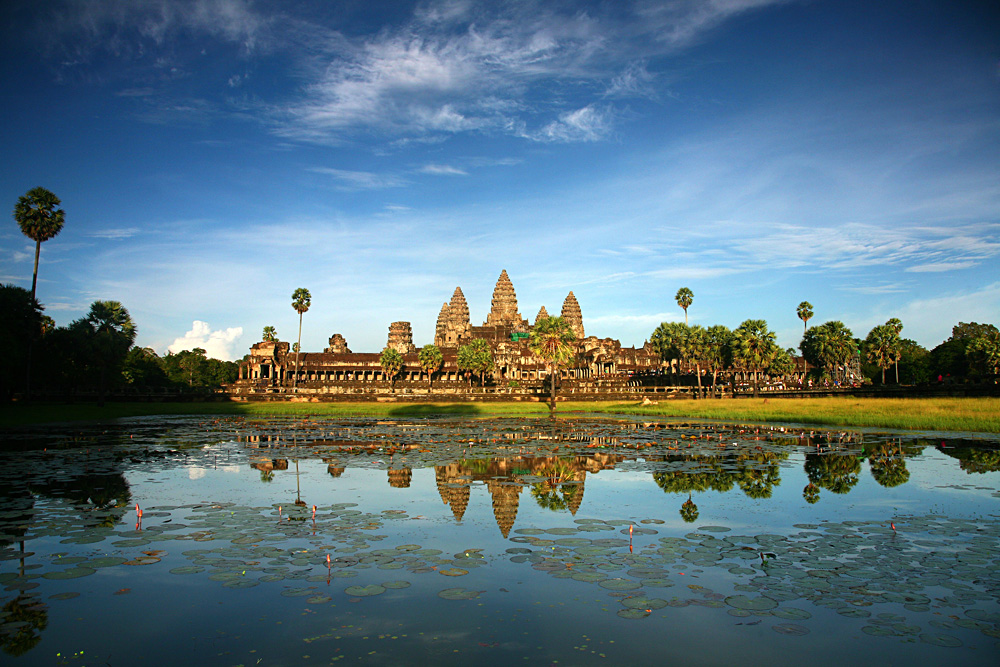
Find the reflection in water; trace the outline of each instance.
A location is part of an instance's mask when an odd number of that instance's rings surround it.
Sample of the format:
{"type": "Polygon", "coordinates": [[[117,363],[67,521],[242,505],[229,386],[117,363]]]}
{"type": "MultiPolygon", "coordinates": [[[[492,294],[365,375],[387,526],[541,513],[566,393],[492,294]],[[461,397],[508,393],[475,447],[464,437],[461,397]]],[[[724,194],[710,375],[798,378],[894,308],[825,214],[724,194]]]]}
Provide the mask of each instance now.
{"type": "MultiPolygon", "coordinates": [[[[957,662],[974,662],[1000,639],[1000,589],[995,568],[1000,525],[992,515],[990,489],[969,483],[958,517],[942,516],[947,497],[910,479],[969,477],[994,484],[1000,461],[997,449],[968,440],[927,441],[894,434],[591,419],[399,420],[134,420],[70,434],[51,431],[36,449],[0,453],[0,644],[8,656],[50,656],[63,649],[70,617],[115,618],[107,602],[113,589],[146,591],[142,604],[167,603],[183,594],[155,582],[184,576],[214,609],[214,590],[225,586],[237,606],[210,622],[244,627],[262,608],[299,629],[319,607],[327,612],[311,638],[363,660],[371,652],[358,618],[388,618],[396,613],[401,627],[419,627],[424,617],[462,629],[438,656],[442,664],[574,661],[556,653],[525,654],[524,643],[474,636],[473,648],[493,655],[467,653],[468,622],[483,606],[498,614],[558,599],[584,599],[564,620],[552,604],[543,620],[557,631],[536,643],[547,644],[582,620],[607,630],[612,640],[629,631],[602,618],[646,619],[646,632],[699,653],[687,631],[696,615],[680,616],[682,606],[717,608],[712,631],[724,634],[736,623],[764,623],[778,633],[897,637],[922,644],[919,651],[903,646],[907,661],[943,647],[969,646],[957,662]],[[132,526],[133,494],[145,509],[145,525],[132,526]],[[898,513],[896,499],[924,510],[898,513]],[[661,515],[663,493],[677,496],[661,515]],[[587,588],[601,603],[586,608],[587,588]],[[490,529],[474,530],[483,515],[490,529]],[[177,504],[149,499],[164,494],[177,504]]],[[[204,643],[179,612],[145,635],[166,655],[177,649],[160,636],[189,636],[217,665],[261,662],[262,655],[227,656],[204,643]]],[[[413,640],[384,659],[402,663],[427,648],[413,640]]],[[[532,630],[532,620],[504,618],[518,637],[532,630]]],[[[809,640],[797,639],[801,648],[788,661],[811,657],[809,640]]],[[[288,648],[258,623],[265,645],[288,648]]],[[[648,655],[635,653],[617,663],[636,662],[648,655]]],[[[499,627],[485,615],[481,627],[499,627]]],[[[86,642],[104,642],[96,631],[86,642]]]]}

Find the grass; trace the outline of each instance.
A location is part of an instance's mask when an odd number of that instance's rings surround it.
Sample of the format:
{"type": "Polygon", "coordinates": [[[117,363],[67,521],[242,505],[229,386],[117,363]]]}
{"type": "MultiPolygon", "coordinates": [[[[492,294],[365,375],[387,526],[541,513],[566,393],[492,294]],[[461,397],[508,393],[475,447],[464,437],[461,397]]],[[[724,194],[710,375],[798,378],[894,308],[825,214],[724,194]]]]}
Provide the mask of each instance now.
{"type": "MultiPolygon", "coordinates": [[[[601,413],[657,416],[690,419],[713,419],[751,423],[784,422],[833,426],[872,427],[900,430],[922,430],[1000,433],[1000,398],[836,398],[705,400],[670,400],[647,406],[631,403],[591,402],[559,403],[558,414],[601,413]]],[[[126,417],[168,415],[321,416],[417,417],[435,415],[468,416],[543,416],[548,414],[547,404],[538,402],[440,403],[401,404],[386,402],[342,403],[256,403],[213,402],[209,403],[109,403],[102,407],[91,404],[17,404],[0,406],[0,428],[59,422],[104,421],[126,417]]]]}

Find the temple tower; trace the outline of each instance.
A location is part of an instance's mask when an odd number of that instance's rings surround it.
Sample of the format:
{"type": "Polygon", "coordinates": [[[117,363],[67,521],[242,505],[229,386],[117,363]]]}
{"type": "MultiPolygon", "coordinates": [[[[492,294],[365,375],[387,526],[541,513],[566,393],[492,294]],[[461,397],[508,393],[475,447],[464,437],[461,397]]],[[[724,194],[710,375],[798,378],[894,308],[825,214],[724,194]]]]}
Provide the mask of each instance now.
{"type": "Polygon", "coordinates": [[[497,325],[520,325],[523,321],[518,311],[516,294],[506,270],[502,270],[494,290],[491,305],[491,310],[487,317],[486,326],[497,325]]]}
{"type": "Polygon", "coordinates": [[[347,345],[346,340],[341,334],[336,333],[328,339],[328,346],[323,352],[335,354],[350,354],[351,352],[347,345]]]}
{"type": "Polygon", "coordinates": [[[546,306],[542,306],[539,311],[535,319],[534,324],[536,326],[542,321],[550,317],[545,307],[546,306]]]}
{"type": "Polygon", "coordinates": [[[470,315],[468,305],[460,287],[457,286],[449,304],[444,304],[438,318],[435,336],[435,344],[439,347],[457,347],[468,336],[470,329],[470,315]]]}
{"type": "Polygon", "coordinates": [[[561,315],[567,322],[579,341],[585,338],[582,314],[581,309],[574,294],[570,291],[564,302],[562,308],[561,315]]]}
{"type": "Polygon", "coordinates": [[[417,351],[413,342],[412,330],[410,322],[401,321],[390,324],[386,348],[393,349],[403,355],[417,351]]]}

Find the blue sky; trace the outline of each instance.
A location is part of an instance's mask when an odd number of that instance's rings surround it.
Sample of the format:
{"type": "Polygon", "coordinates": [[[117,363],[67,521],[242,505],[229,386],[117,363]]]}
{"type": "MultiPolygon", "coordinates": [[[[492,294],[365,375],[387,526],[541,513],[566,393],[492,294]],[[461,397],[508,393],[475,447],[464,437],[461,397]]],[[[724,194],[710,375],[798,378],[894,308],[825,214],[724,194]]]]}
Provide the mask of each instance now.
{"type": "MultiPolygon", "coordinates": [[[[765,318],[784,346],[798,346],[803,327],[794,310],[803,299],[815,305],[813,324],[839,318],[859,337],[892,316],[904,321],[903,335],[932,348],[960,321],[1000,322],[1000,11],[994,2],[728,0],[439,2],[170,0],[92,2],[9,0],[0,8],[1,198],[11,212],[18,197],[34,186],[49,188],[63,200],[67,226],[42,247],[37,296],[60,326],[80,317],[95,299],[121,300],[139,325],[138,343],[163,352],[201,345],[218,357],[240,358],[269,324],[294,341],[298,319],[290,304],[293,289],[306,286],[314,297],[303,327],[303,350],[320,350],[337,331],[354,351],[380,351],[391,321],[411,321],[417,346],[431,342],[440,305],[461,285],[475,324],[485,321],[497,276],[506,268],[514,284],[523,316],[532,320],[542,304],[553,314],[571,289],[579,299],[588,333],[640,346],[660,321],[684,319],[672,296],[684,285],[694,290],[691,323],[737,326],[746,318],[765,318]]],[[[30,287],[34,245],[10,218],[0,229],[0,281],[30,287]]]]}

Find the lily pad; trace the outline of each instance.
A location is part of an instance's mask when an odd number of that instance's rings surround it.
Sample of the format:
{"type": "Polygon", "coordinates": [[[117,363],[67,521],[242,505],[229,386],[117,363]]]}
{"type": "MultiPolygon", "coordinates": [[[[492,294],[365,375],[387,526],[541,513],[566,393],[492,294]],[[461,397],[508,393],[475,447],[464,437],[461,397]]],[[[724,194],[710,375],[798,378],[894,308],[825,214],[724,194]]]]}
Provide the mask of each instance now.
{"type": "Polygon", "coordinates": [[[483,591],[474,591],[461,588],[450,588],[442,590],[438,594],[438,596],[447,600],[466,600],[478,598],[483,591]]]}
{"type": "Polygon", "coordinates": [[[376,584],[365,586],[350,586],[345,589],[345,593],[353,597],[363,597],[379,595],[386,591],[386,587],[376,584]]]}
{"type": "Polygon", "coordinates": [[[783,623],[783,624],[772,625],[772,630],[781,634],[799,636],[808,634],[810,630],[803,626],[790,623],[783,623]]]}
{"type": "Polygon", "coordinates": [[[778,602],[766,597],[760,597],[752,598],[742,595],[736,595],[725,598],[725,603],[733,607],[750,611],[762,611],[774,609],[778,606],[778,602]]]}

